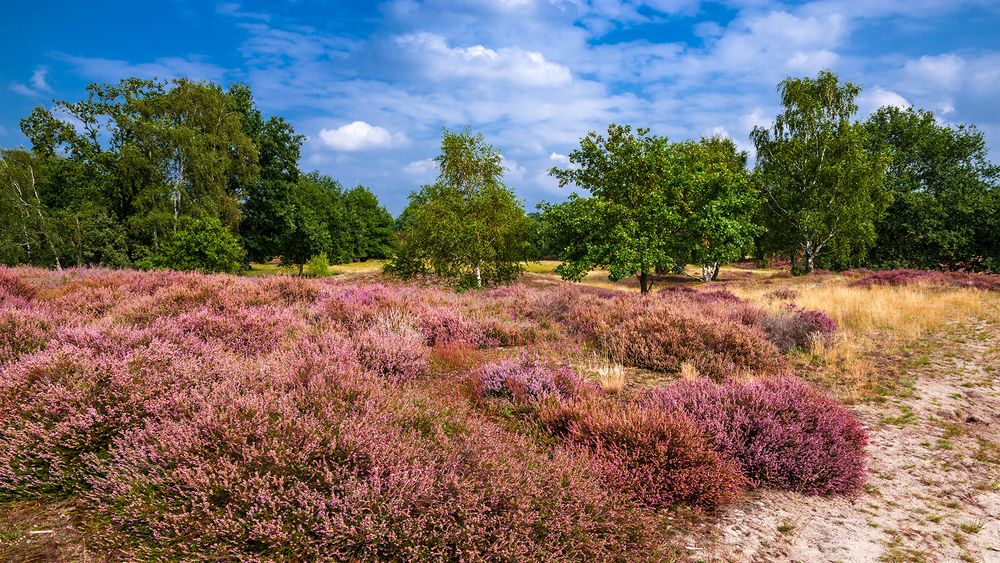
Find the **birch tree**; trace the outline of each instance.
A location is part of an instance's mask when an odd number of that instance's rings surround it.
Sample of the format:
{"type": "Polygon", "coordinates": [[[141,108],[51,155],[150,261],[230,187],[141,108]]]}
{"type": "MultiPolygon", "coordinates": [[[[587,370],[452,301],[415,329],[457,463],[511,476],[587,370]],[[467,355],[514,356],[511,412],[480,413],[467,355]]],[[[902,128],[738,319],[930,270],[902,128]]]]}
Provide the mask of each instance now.
{"type": "Polygon", "coordinates": [[[877,238],[875,224],[883,215],[891,200],[891,194],[882,184],[888,160],[888,152],[869,150],[865,128],[852,120],[858,109],[855,102],[861,88],[849,82],[841,84],[836,75],[823,70],[816,78],[787,78],[778,87],[784,109],[771,128],[755,127],[751,135],[757,154],[755,176],[764,199],[762,220],[768,231],[761,241],[765,250],[790,256],[795,268],[797,258],[801,255],[805,272],[811,272],[821,256],[838,263],[862,260],[877,238]]]}
{"type": "Polygon", "coordinates": [[[456,280],[460,286],[475,287],[513,281],[521,271],[520,263],[527,257],[530,248],[529,225],[521,203],[510,189],[503,184],[502,156],[495,148],[487,144],[481,134],[466,129],[458,132],[445,130],[442,138],[441,153],[436,159],[440,172],[437,182],[423,187],[411,195],[409,204],[401,219],[403,245],[389,269],[405,277],[425,272],[456,280]]]}

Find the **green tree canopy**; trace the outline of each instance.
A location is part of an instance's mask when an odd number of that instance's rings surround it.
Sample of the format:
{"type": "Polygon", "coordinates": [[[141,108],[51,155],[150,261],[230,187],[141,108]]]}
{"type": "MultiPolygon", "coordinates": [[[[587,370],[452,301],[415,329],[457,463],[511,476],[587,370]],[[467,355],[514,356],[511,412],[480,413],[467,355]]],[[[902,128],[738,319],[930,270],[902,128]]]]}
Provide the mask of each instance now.
{"type": "Polygon", "coordinates": [[[216,217],[207,216],[200,218],[184,218],[179,229],[168,241],[163,243],[151,254],[140,263],[146,267],[199,271],[205,273],[238,273],[244,266],[245,251],[238,240],[216,217]]]}
{"type": "Polygon", "coordinates": [[[1000,168],[990,162],[983,134],[973,126],[940,124],[930,111],[884,107],[873,114],[865,124],[873,151],[889,150],[893,156],[886,175],[886,184],[895,196],[884,219],[877,224],[878,239],[869,260],[875,266],[888,267],[1000,269],[1000,168]]]}
{"type": "Polygon", "coordinates": [[[480,287],[487,284],[505,283],[516,279],[521,270],[520,262],[527,258],[529,242],[526,232],[529,227],[521,202],[502,182],[502,157],[496,149],[486,143],[482,135],[466,129],[458,132],[444,130],[440,155],[436,158],[440,171],[438,181],[410,195],[409,203],[401,218],[402,248],[388,269],[406,277],[425,272],[455,280],[463,286],[480,287]]]}
{"type": "Polygon", "coordinates": [[[861,89],[851,83],[840,84],[837,75],[823,70],[816,78],[788,78],[778,86],[784,110],[770,129],[755,127],[751,134],[757,153],[755,178],[764,197],[764,205],[761,216],[768,233],[760,240],[763,251],[789,255],[793,261],[801,254],[806,271],[813,271],[818,257],[824,257],[830,264],[841,265],[862,260],[876,240],[875,224],[880,220],[891,200],[891,193],[882,183],[889,156],[886,151],[870,150],[866,129],[852,120],[857,111],[855,101],[861,89]]]}
{"type": "Polygon", "coordinates": [[[345,245],[345,253],[341,261],[348,262],[390,258],[394,253],[397,245],[393,217],[379,202],[376,196],[365,187],[360,185],[344,193],[345,223],[344,229],[346,238],[345,245]]]}

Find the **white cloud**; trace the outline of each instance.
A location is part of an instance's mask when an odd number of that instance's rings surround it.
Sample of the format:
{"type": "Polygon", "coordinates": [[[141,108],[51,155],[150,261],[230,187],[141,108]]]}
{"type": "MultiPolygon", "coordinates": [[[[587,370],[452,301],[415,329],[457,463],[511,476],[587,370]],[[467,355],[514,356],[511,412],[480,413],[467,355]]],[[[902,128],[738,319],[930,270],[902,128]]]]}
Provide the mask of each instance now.
{"type": "Polygon", "coordinates": [[[922,82],[929,81],[934,84],[950,89],[957,87],[962,77],[962,73],[965,66],[964,58],[951,54],[935,56],[923,56],[916,60],[908,61],[905,66],[905,70],[914,80],[922,82]]]}
{"type": "Polygon", "coordinates": [[[893,91],[884,88],[880,86],[876,86],[869,90],[863,91],[859,97],[858,104],[863,112],[869,114],[880,108],[889,106],[904,109],[913,106],[905,97],[893,91]]]}
{"type": "Polygon", "coordinates": [[[48,70],[45,66],[35,68],[29,80],[31,86],[18,82],[11,82],[9,87],[11,91],[23,96],[34,98],[38,98],[47,93],[51,92],[51,88],[46,79],[48,70]]]}
{"type": "Polygon", "coordinates": [[[402,144],[406,141],[405,135],[399,133],[393,134],[384,128],[372,125],[364,121],[355,121],[333,129],[322,129],[319,134],[320,141],[326,146],[341,151],[351,151],[388,148],[402,144]]]}
{"type": "Polygon", "coordinates": [[[404,173],[419,179],[430,179],[438,174],[438,163],[433,159],[427,158],[409,162],[403,169],[404,173]]]}
{"type": "Polygon", "coordinates": [[[568,166],[571,162],[568,156],[560,153],[553,152],[549,156],[549,160],[556,165],[561,166],[568,166]]]}
{"type": "Polygon", "coordinates": [[[504,177],[508,183],[512,181],[518,183],[524,180],[526,172],[526,168],[518,163],[517,161],[501,155],[502,160],[501,164],[505,172],[504,177]]]}
{"type": "Polygon", "coordinates": [[[50,92],[51,88],[46,80],[48,69],[44,67],[37,67],[32,75],[31,80],[32,87],[38,91],[50,92]]]}
{"type": "Polygon", "coordinates": [[[544,86],[565,84],[573,78],[568,67],[547,61],[541,53],[514,47],[492,49],[479,44],[468,47],[450,47],[444,37],[429,33],[417,33],[395,37],[396,44],[405,51],[409,51],[432,77],[441,79],[471,77],[510,82],[532,86],[544,86]]]}
{"type": "Polygon", "coordinates": [[[252,12],[244,11],[241,4],[233,2],[234,3],[221,3],[216,6],[216,13],[237,18],[264,21],[268,21],[272,18],[269,14],[258,12],[252,12]]]}
{"type": "Polygon", "coordinates": [[[88,79],[109,82],[116,82],[124,78],[133,77],[148,79],[156,78],[166,80],[177,78],[188,78],[193,80],[222,82],[228,71],[222,67],[206,61],[204,57],[196,55],[185,57],[163,57],[147,63],[132,63],[124,60],[93,57],[83,57],[57,53],[58,58],[71,64],[79,74],[88,79]]]}

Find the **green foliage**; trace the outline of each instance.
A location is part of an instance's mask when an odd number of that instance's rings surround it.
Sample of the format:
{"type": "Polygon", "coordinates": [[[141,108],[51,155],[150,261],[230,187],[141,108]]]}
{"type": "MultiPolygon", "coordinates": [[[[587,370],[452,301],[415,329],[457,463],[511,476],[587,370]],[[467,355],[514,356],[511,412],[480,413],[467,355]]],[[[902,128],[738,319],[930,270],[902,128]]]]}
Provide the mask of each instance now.
{"type": "Polygon", "coordinates": [[[1000,257],[1000,168],[990,162],[983,134],[973,126],[960,125],[956,127],[939,124],[930,111],[885,107],[874,113],[865,124],[872,150],[889,150],[893,156],[886,173],[886,184],[895,196],[886,216],[877,226],[878,240],[869,260],[873,265],[889,268],[948,268],[997,269],[996,257],[1000,257]]]}
{"type": "Polygon", "coordinates": [[[327,277],[331,275],[329,260],[325,254],[317,254],[308,261],[305,266],[305,271],[309,276],[318,278],[327,277]]]}
{"type": "Polygon", "coordinates": [[[334,248],[332,230],[339,227],[338,221],[344,216],[340,201],[340,188],[336,181],[316,173],[300,176],[290,195],[289,205],[285,210],[284,217],[286,224],[281,240],[280,255],[284,265],[297,265],[301,276],[305,262],[318,254],[329,255],[334,248]]]}
{"type": "Polygon", "coordinates": [[[870,151],[866,129],[851,120],[857,111],[855,100],[861,90],[851,82],[841,84],[837,76],[824,70],[816,78],[788,78],[779,85],[784,112],[777,116],[771,129],[756,127],[750,135],[758,153],[755,178],[764,196],[765,204],[761,218],[768,231],[761,241],[763,251],[788,255],[794,260],[801,253],[806,271],[813,271],[818,257],[825,257],[831,265],[840,266],[863,260],[876,238],[875,224],[882,217],[892,198],[891,193],[882,183],[889,156],[886,151],[870,151]]]}
{"type": "Polygon", "coordinates": [[[703,282],[716,279],[721,265],[743,258],[752,247],[754,240],[764,230],[753,220],[760,203],[746,167],[747,157],[745,152],[738,151],[733,140],[718,137],[702,138],[701,143],[687,142],[676,145],[680,155],[682,180],[684,187],[685,228],[682,237],[687,253],[682,257],[686,263],[701,265],[703,282]]]}
{"type": "Polygon", "coordinates": [[[151,268],[161,268],[208,273],[236,273],[243,269],[245,253],[237,238],[216,217],[205,217],[194,219],[185,219],[181,227],[168,241],[164,242],[146,258],[140,261],[140,266],[151,268]]]}
{"type": "Polygon", "coordinates": [[[520,201],[502,182],[501,154],[486,143],[482,135],[466,130],[459,132],[444,131],[440,156],[436,158],[441,172],[437,182],[423,187],[411,195],[409,204],[400,219],[402,246],[387,270],[406,277],[429,273],[455,281],[462,288],[476,287],[513,281],[521,272],[520,262],[529,255],[530,245],[527,235],[530,226],[520,201]]]}
{"type": "Polygon", "coordinates": [[[729,139],[709,138],[675,145],[640,128],[634,135],[629,127],[611,124],[606,137],[591,132],[569,156],[576,168],[550,170],[563,187],[571,182],[591,192],[591,199],[572,194],[566,204],[545,206],[542,241],[559,250],[559,257],[565,261],[556,270],[566,279],[578,280],[593,268],[605,267],[612,281],[637,275],[642,293],[651,290],[651,275],[658,271],[680,271],[687,262],[701,265],[705,282],[715,278],[721,263],[742,257],[760,228],[751,221],[758,202],[745,169],[746,158],[729,139]]]}
{"type": "Polygon", "coordinates": [[[345,234],[343,262],[352,262],[390,258],[394,254],[397,244],[392,216],[382,207],[373,193],[365,187],[359,185],[343,194],[346,217],[344,227],[345,234]]]}

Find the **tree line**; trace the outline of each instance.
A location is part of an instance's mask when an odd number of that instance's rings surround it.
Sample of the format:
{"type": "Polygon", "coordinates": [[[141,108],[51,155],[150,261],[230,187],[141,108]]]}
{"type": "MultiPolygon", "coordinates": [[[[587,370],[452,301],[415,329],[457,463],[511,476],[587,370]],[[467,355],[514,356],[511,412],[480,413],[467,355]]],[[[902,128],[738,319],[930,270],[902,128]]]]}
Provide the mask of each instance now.
{"type": "Polygon", "coordinates": [[[539,213],[526,215],[520,203],[503,183],[499,152],[471,131],[444,132],[438,182],[415,193],[400,220],[402,248],[391,269],[405,276],[430,272],[455,279],[461,285],[474,287],[516,278],[520,262],[548,255],[561,261],[556,271],[567,279],[578,280],[594,269],[606,269],[613,281],[636,275],[642,292],[649,292],[656,274],[682,274],[708,281],[716,279],[722,264],[751,257],[763,262],[778,257],[789,260],[793,273],[856,267],[892,268],[905,267],[1000,272],[1000,168],[990,162],[982,133],[974,126],[941,124],[929,110],[882,107],[864,121],[857,119],[859,87],[826,70],[814,77],[788,78],[778,86],[783,108],[771,127],[755,127],[750,136],[757,157],[753,167],[731,139],[716,137],[674,143],[645,129],[611,123],[605,135],[591,131],[569,155],[570,167],[549,170],[562,186],[575,185],[589,195],[571,194],[563,204],[541,204],[539,213]],[[688,265],[698,266],[699,274],[689,274],[688,265]]]}
{"type": "Polygon", "coordinates": [[[283,117],[264,117],[256,106],[249,86],[237,83],[225,90],[213,83],[127,79],[115,84],[90,84],[82,101],[56,101],[51,108],[38,107],[20,122],[31,149],[0,149],[0,218],[6,226],[0,232],[0,263],[58,267],[84,265],[238,272],[249,262],[279,258],[286,264],[299,266],[317,256],[336,263],[390,257],[396,246],[392,217],[363,185],[347,190],[333,179],[316,173],[302,174],[299,165],[302,138],[283,117]]]}
{"type": "Polygon", "coordinates": [[[794,273],[861,266],[1000,271],[1000,168],[990,161],[983,134],[973,125],[948,125],[924,109],[883,107],[863,121],[858,118],[858,87],[825,70],[814,77],[788,78],[777,87],[784,108],[771,125],[751,131],[755,162],[729,138],[713,137],[676,142],[645,129],[611,123],[605,133],[590,132],[569,155],[569,166],[549,170],[562,186],[573,185],[587,192],[529,214],[503,179],[502,154],[469,128],[443,132],[437,180],[414,191],[396,221],[362,185],[347,191],[331,177],[299,171],[301,138],[281,116],[263,117],[246,85],[220,86],[183,80],[164,82],[129,79],[113,85],[89,85],[86,100],[36,108],[20,125],[32,148],[0,151],[0,218],[8,226],[0,232],[0,263],[48,266],[87,265],[239,271],[249,262],[275,258],[299,267],[311,260],[342,262],[392,257],[387,269],[403,277],[435,274],[466,288],[510,282],[520,274],[523,262],[550,256],[562,262],[557,270],[564,278],[577,280],[596,268],[606,269],[613,280],[636,276],[643,292],[649,291],[657,274],[676,273],[713,281],[724,263],[750,258],[789,260],[794,273]]]}

